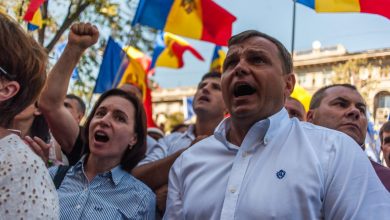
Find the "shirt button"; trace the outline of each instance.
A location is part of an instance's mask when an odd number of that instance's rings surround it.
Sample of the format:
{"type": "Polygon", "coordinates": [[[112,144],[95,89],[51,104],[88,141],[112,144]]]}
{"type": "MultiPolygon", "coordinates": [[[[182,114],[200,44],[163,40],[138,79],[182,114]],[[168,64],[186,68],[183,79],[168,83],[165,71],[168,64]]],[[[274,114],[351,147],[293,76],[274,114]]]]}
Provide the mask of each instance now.
{"type": "Polygon", "coordinates": [[[79,209],[81,208],[81,205],[78,205],[74,208],[79,209]]]}
{"type": "Polygon", "coordinates": [[[242,157],[244,158],[248,156],[250,154],[246,151],[242,153],[242,157]]]}
{"type": "Polygon", "coordinates": [[[230,191],[233,195],[236,191],[236,189],[235,188],[231,188],[230,191]]]}
{"type": "Polygon", "coordinates": [[[265,137],[263,141],[264,145],[267,145],[268,139],[266,138],[265,137]]]}

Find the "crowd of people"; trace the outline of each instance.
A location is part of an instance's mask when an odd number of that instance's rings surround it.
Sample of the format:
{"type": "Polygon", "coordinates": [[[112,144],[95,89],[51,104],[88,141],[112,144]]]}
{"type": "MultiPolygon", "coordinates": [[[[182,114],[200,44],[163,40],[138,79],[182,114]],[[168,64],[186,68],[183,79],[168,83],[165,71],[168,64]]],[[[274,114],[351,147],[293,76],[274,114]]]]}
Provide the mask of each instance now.
{"type": "MultiPolygon", "coordinates": [[[[323,87],[314,94],[308,112],[299,101],[290,97],[295,85],[295,78],[290,53],[277,39],[255,30],[248,30],[233,36],[229,41],[227,54],[222,73],[214,72],[206,73],[199,82],[194,98],[193,107],[197,116],[194,124],[178,126],[172,134],[166,135],[158,129],[147,129],[141,91],[129,83],[104,92],[95,103],[84,124],[79,124],[85,113],[85,104],[78,96],[66,94],[72,72],[84,52],[98,41],[99,33],[97,27],[88,23],[74,23],[69,30],[68,43],[59,59],[46,75],[47,54],[45,50],[10,17],[0,13],[0,219],[11,219],[241,219],[390,219],[390,169],[368,158],[364,151],[364,143],[368,124],[366,102],[355,86],[348,84],[336,84],[323,87]]],[[[385,162],[390,167],[390,121],[382,126],[379,134],[385,162]]]]}

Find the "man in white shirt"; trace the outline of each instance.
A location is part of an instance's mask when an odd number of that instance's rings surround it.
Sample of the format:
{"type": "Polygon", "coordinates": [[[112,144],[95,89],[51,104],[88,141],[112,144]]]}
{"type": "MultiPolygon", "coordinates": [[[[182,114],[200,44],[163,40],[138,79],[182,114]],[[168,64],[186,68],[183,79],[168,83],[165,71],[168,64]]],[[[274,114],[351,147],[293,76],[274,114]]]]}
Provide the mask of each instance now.
{"type": "MultiPolygon", "coordinates": [[[[342,132],[348,135],[356,141],[364,151],[365,147],[365,140],[367,131],[368,121],[366,114],[366,103],[356,87],[350,84],[333,84],[322,88],[315,92],[311,100],[310,109],[307,115],[308,121],[316,125],[322,126],[342,132]]],[[[370,161],[379,178],[388,191],[390,191],[390,169],[387,168],[373,161],[370,161]]]]}
{"type": "Polygon", "coordinates": [[[132,174],[137,178],[141,180],[151,188],[156,191],[158,202],[158,207],[162,212],[165,208],[166,195],[169,170],[176,158],[185,150],[195,142],[213,134],[214,130],[219,123],[223,119],[226,109],[223,101],[220,82],[221,74],[217,72],[211,72],[204,75],[199,84],[194,98],[193,107],[197,117],[194,125],[190,125],[185,133],[176,132],[161,138],[156,146],[147,154],[145,159],[139,163],[139,166],[133,169],[132,174]]]}
{"type": "Polygon", "coordinates": [[[170,171],[167,205],[164,219],[382,219],[387,219],[390,215],[390,196],[381,184],[367,158],[354,140],[342,133],[289,118],[283,103],[293,90],[295,82],[290,54],[279,41],[258,31],[245,31],[229,39],[229,48],[225,62],[221,82],[223,98],[231,116],[220,123],[213,135],[199,142],[184,152],[175,162],[170,171]]]}

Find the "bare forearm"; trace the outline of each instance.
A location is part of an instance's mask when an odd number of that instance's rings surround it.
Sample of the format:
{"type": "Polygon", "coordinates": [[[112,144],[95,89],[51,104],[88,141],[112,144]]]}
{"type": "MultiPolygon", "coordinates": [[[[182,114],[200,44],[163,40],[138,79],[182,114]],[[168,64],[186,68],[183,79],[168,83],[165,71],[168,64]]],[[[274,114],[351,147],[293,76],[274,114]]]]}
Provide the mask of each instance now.
{"type": "Polygon", "coordinates": [[[155,190],[166,184],[167,184],[168,180],[169,171],[171,167],[175,161],[180,155],[184,150],[181,150],[163,159],[156,161],[137,167],[133,169],[132,174],[134,176],[138,179],[145,183],[147,185],[153,190],[155,190]]]}
{"type": "Polygon", "coordinates": [[[62,106],[66,95],[69,83],[73,70],[76,66],[80,59],[83,52],[78,48],[73,47],[68,45],[65,49],[63,53],[57,62],[49,73],[47,83],[43,91],[39,102],[41,107],[45,109],[45,107],[49,108],[53,108],[57,107],[62,106]]]}

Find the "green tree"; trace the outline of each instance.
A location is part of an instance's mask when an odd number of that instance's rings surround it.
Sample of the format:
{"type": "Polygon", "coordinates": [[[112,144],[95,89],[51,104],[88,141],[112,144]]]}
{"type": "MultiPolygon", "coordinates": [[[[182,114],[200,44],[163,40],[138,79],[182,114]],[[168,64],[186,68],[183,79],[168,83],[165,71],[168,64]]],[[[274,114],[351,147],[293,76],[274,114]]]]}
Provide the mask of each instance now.
{"type": "Polygon", "coordinates": [[[171,131],[174,126],[175,128],[175,126],[183,123],[184,121],[184,116],[182,112],[175,112],[169,115],[168,115],[167,119],[164,125],[164,130],[167,131],[171,131]]]}
{"type": "MultiPolygon", "coordinates": [[[[62,39],[66,38],[65,34],[73,22],[82,21],[89,22],[98,26],[101,33],[100,41],[91,49],[86,52],[79,63],[78,68],[80,78],[71,89],[72,92],[80,96],[85,100],[89,100],[95,83],[99,64],[106,44],[106,39],[110,34],[117,40],[126,44],[134,46],[147,53],[151,53],[156,31],[145,27],[136,26],[132,28],[131,24],[137,5],[137,1],[127,0],[129,1],[111,0],[72,0],[68,1],[54,0],[44,1],[41,12],[43,19],[43,25],[41,29],[32,33],[41,45],[45,47],[50,55],[52,54],[56,44],[62,39]]],[[[26,0],[18,1],[0,0],[0,9],[2,8],[9,14],[17,19],[21,24],[25,24],[23,17],[30,1],[26,0]]]]}

